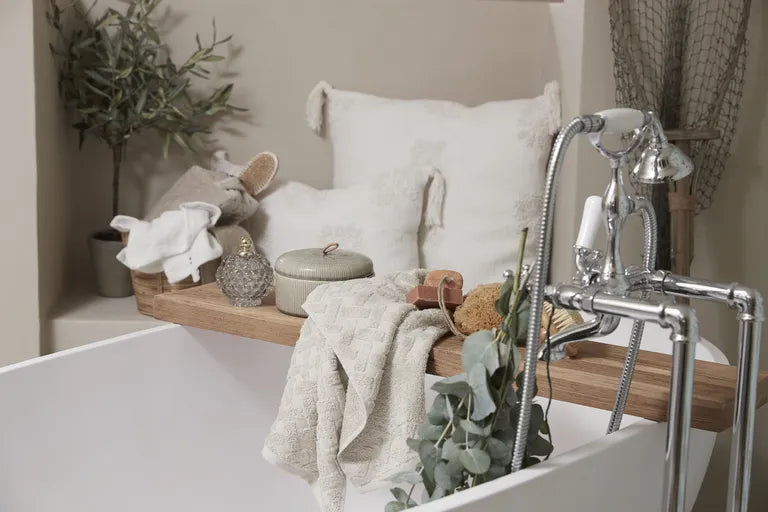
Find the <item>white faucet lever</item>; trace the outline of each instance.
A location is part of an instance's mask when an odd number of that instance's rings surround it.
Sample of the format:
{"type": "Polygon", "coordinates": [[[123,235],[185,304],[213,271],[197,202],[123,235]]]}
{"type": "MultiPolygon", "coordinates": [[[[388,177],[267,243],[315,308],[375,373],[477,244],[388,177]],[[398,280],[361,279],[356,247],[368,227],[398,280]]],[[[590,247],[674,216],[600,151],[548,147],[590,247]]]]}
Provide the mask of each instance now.
{"type": "Polygon", "coordinates": [[[594,195],[588,197],[585,202],[580,227],[576,241],[574,246],[594,249],[594,244],[597,232],[602,222],[602,197],[594,195]]]}

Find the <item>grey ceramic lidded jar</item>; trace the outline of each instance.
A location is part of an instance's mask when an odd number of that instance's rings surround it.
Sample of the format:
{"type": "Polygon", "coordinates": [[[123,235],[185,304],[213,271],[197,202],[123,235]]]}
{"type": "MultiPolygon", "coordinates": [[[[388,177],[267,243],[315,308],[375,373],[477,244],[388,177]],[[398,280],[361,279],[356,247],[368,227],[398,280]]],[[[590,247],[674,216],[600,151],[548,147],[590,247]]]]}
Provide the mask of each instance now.
{"type": "Polygon", "coordinates": [[[307,317],[307,313],[302,309],[302,305],[311,291],[320,285],[330,282],[370,277],[374,275],[373,261],[365,255],[351,251],[341,250],[338,244],[333,243],[323,248],[294,250],[286,253],[277,258],[274,265],[276,305],[280,311],[294,316],[307,317]]]}

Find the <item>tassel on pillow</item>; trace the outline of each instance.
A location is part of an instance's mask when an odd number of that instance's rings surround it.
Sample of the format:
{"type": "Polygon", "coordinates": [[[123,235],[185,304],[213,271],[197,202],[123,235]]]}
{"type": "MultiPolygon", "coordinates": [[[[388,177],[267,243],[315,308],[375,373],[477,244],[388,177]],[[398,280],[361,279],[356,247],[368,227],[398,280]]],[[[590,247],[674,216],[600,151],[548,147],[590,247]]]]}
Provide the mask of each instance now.
{"type": "Polygon", "coordinates": [[[324,122],[324,112],[325,100],[329,91],[333,89],[331,85],[324,81],[320,81],[312,90],[309,94],[306,105],[306,118],[308,125],[316,134],[321,135],[323,130],[324,122]]]}

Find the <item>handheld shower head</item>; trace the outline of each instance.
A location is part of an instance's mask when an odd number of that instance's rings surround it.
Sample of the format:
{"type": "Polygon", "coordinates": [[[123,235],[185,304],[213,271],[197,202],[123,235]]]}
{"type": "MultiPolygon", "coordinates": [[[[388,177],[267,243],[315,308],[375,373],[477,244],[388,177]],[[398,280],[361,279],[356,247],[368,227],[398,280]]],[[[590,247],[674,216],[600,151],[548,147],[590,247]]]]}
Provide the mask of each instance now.
{"type": "Polygon", "coordinates": [[[641,154],[639,159],[631,172],[632,177],[639,182],[647,184],[657,184],[668,180],[677,181],[693,173],[693,164],[689,157],[678,148],[665,140],[654,139],[641,154]]]}
{"type": "Polygon", "coordinates": [[[687,155],[678,148],[669,142],[657,117],[649,113],[650,121],[646,127],[650,133],[648,145],[642,152],[636,164],[630,173],[633,179],[639,182],[647,184],[658,184],[668,180],[676,181],[686,177],[692,173],[694,169],[693,163],[687,155]]]}

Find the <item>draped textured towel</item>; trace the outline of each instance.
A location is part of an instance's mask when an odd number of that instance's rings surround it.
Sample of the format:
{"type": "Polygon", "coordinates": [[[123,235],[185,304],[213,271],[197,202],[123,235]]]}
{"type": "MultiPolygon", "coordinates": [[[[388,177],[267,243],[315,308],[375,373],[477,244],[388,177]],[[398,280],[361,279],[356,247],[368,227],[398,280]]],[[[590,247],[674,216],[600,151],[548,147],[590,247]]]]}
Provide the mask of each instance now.
{"type": "Polygon", "coordinates": [[[414,436],[425,415],[424,378],[427,360],[432,344],[448,331],[439,310],[419,310],[404,301],[407,292],[422,281],[427,271],[415,270],[376,278],[332,283],[318,287],[309,296],[303,307],[309,316],[303,326],[293,354],[278,414],[265,443],[263,454],[267,460],[292,473],[300,476],[310,484],[324,512],[340,512],[344,506],[346,480],[363,489],[373,488],[398,472],[413,469],[417,462],[416,455],[406,446],[405,439],[414,436]]]}

